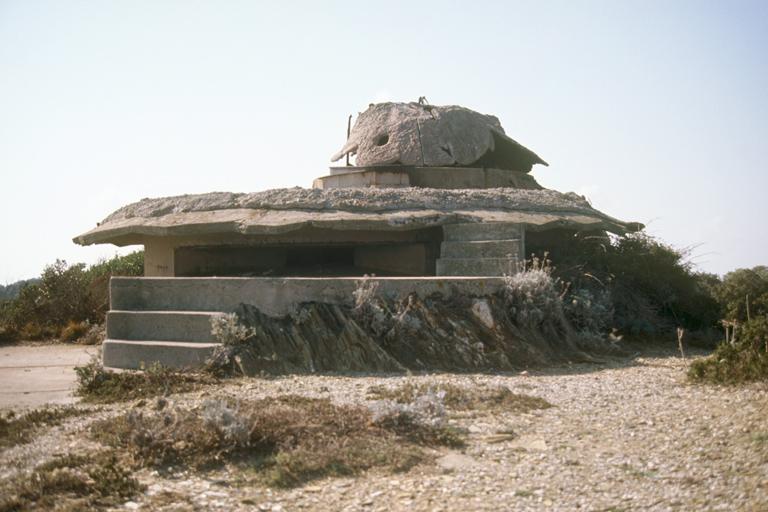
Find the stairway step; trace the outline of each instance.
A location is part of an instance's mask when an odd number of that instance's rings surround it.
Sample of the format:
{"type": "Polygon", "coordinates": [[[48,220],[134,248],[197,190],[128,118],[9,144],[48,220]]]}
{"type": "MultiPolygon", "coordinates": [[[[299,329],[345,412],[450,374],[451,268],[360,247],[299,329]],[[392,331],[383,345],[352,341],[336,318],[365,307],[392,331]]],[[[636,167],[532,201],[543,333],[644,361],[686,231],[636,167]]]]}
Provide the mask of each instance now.
{"type": "Polygon", "coordinates": [[[107,338],[111,339],[128,340],[180,341],[198,343],[217,343],[218,341],[211,333],[211,318],[222,315],[222,312],[180,311],[109,311],[107,315],[106,324],[107,338]]]}
{"type": "Polygon", "coordinates": [[[436,268],[438,276],[500,276],[517,273],[517,257],[513,256],[511,260],[507,258],[443,258],[436,260],[436,268]]]}
{"type": "Polygon", "coordinates": [[[509,253],[514,257],[519,257],[522,253],[522,244],[520,240],[500,240],[498,241],[480,241],[458,242],[443,242],[441,246],[441,257],[450,259],[455,258],[506,258],[509,253]]]}
{"type": "Polygon", "coordinates": [[[482,241],[523,239],[524,234],[523,229],[523,224],[500,222],[490,222],[488,223],[479,223],[447,224],[443,226],[444,241],[449,242],[472,241],[482,241]]]}
{"type": "Polygon", "coordinates": [[[160,341],[142,341],[106,339],[102,345],[102,360],[105,367],[128,369],[136,369],[149,368],[155,363],[176,368],[183,368],[203,364],[213,353],[220,343],[200,343],[160,341]]]}

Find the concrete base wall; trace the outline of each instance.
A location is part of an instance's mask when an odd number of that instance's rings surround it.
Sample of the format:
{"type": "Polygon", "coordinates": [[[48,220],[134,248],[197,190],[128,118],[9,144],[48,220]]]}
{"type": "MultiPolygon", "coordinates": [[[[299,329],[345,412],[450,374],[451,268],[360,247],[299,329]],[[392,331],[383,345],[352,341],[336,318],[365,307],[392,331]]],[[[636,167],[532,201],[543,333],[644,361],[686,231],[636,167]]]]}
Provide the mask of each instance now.
{"type": "MultiPolygon", "coordinates": [[[[354,299],[353,292],[357,289],[360,279],[352,278],[145,278],[113,277],[110,286],[111,309],[121,311],[193,311],[232,312],[242,303],[254,305],[270,316],[283,316],[289,313],[296,303],[314,301],[340,304],[351,303],[354,299]]],[[[471,296],[482,296],[494,293],[503,285],[503,278],[466,277],[428,278],[371,278],[378,283],[377,295],[393,295],[404,298],[414,291],[421,297],[427,297],[438,293],[448,296],[455,285],[462,293],[471,296]]]]}
{"type": "MultiPolygon", "coordinates": [[[[211,334],[211,317],[235,311],[241,303],[253,305],[269,316],[280,317],[288,315],[297,304],[304,302],[322,302],[334,304],[352,304],[361,279],[346,278],[138,278],[114,277],[110,283],[111,310],[107,316],[107,338],[102,345],[103,364],[108,367],[130,369],[149,368],[154,362],[165,366],[182,367],[204,363],[220,344],[211,334]]],[[[437,294],[450,295],[456,289],[469,296],[482,296],[494,293],[503,285],[503,279],[463,277],[459,278],[371,278],[378,283],[376,296],[405,298],[413,291],[426,298],[437,294]]]]}

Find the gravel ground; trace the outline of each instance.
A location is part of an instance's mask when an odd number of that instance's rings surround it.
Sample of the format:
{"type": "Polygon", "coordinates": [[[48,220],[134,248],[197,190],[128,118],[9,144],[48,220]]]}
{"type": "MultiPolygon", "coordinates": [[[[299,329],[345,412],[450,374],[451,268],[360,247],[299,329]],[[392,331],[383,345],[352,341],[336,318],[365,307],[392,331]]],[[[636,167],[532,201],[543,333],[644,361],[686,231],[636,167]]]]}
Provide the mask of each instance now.
{"type": "MultiPolygon", "coordinates": [[[[435,461],[395,475],[372,471],[359,477],[323,479],[289,491],[240,485],[242,478],[232,469],[200,474],[181,472],[162,477],[149,469],[135,474],[149,489],[123,506],[127,510],[359,510],[366,511],[569,510],[610,511],[651,510],[768,510],[768,382],[731,388],[688,384],[683,377],[688,364],[669,350],[656,349],[631,358],[613,359],[602,365],[572,365],[512,375],[432,375],[382,378],[364,377],[297,376],[268,380],[246,380],[171,399],[175,402],[190,402],[214,395],[265,396],[289,393],[330,398],[339,403],[371,404],[367,390],[373,386],[396,388],[405,382],[448,383],[469,388],[484,385],[506,385],[515,392],[546,398],[554,407],[525,414],[472,411],[451,416],[451,422],[469,431],[466,449],[434,451],[435,461]],[[516,434],[500,441],[492,435],[511,430],[516,434]]],[[[28,469],[52,457],[98,449],[82,435],[94,419],[126,409],[133,404],[110,407],[51,429],[33,443],[0,452],[0,479],[28,469]]]]}

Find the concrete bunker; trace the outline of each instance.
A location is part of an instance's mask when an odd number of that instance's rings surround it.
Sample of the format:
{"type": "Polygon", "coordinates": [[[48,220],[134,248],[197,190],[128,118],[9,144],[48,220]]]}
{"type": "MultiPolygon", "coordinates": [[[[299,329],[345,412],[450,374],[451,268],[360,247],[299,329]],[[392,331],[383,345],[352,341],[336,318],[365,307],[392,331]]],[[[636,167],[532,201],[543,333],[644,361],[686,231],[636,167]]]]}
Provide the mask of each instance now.
{"type": "Polygon", "coordinates": [[[145,250],[145,278],[115,280],[112,285],[112,311],[108,314],[104,358],[105,365],[130,368],[152,361],[178,366],[203,359],[218,345],[209,333],[209,317],[232,311],[238,303],[248,303],[272,314],[285,315],[289,303],[334,301],[353,292],[355,279],[373,273],[389,293],[408,296],[409,289],[434,294],[455,286],[472,296],[489,293],[503,284],[503,276],[514,273],[530,249],[550,247],[583,232],[595,237],[641,230],[642,224],[622,222],[594,209],[584,197],[542,188],[530,174],[533,165],[548,165],[539,156],[506,135],[497,118],[456,106],[434,106],[421,103],[374,104],[359,116],[343,148],[332,159],[355,157],[355,165],[331,167],[329,174],[315,178],[312,188],[277,189],[250,193],[215,193],[139,200],[114,212],[94,229],[73,239],[78,244],[110,243],[118,246],[143,245],[145,250]],[[190,302],[184,294],[205,295],[215,283],[216,293],[202,301],[190,302]],[[157,325],[155,335],[138,325],[157,325]],[[167,325],[185,326],[174,331],[167,325]]]}

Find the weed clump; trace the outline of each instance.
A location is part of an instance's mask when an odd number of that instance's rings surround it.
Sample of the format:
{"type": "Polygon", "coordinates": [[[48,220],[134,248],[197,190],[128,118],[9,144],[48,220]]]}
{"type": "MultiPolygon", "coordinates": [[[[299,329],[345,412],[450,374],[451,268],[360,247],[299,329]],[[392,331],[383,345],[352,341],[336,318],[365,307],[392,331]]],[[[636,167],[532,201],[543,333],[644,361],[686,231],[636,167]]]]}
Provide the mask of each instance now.
{"type": "Polygon", "coordinates": [[[411,314],[414,307],[416,299],[415,295],[410,295],[406,300],[398,300],[394,297],[389,300],[382,300],[376,297],[376,292],[379,285],[377,281],[372,280],[373,276],[367,276],[356,282],[357,288],[353,293],[354,301],[352,315],[363,328],[376,336],[391,341],[395,339],[411,336],[422,327],[420,320],[411,314]]]}
{"type": "Polygon", "coordinates": [[[216,378],[211,375],[203,373],[196,373],[190,370],[180,370],[155,364],[138,372],[115,372],[106,370],[98,360],[94,360],[84,366],[75,368],[78,385],[75,394],[81,397],[84,402],[97,403],[112,403],[175,393],[191,391],[202,386],[218,382],[216,378]]]}
{"type": "Polygon", "coordinates": [[[211,334],[215,337],[226,347],[236,346],[250,335],[247,328],[241,324],[238,316],[234,313],[228,314],[220,315],[211,317],[210,321],[211,325],[211,334]]]}
{"type": "Polygon", "coordinates": [[[749,321],[738,331],[733,342],[721,342],[717,347],[713,355],[705,359],[694,361],[689,368],[687,376],[690,380],[699,381],[707,381],[720,384],[734,384],[744,382],[764,380],[768,379],[768,316],[760,316],[749,321]]]}
{"type": "MultiPolygon", "coordinates": [[[[535,409],[545,409],[553,406],[543,398],[514,393],[507,386],[499,386],[479,387],[471,390],[450,384],[440,384],[437,391],[446,407],[457,411],[468,410],[494,410],[525,413],[535,409]]],[[[387,399],[400,403],[406,403],[414,397],[433,392],[427,384],[415,385],[411,383],[407,383],[392,390],[380,387],[373,387],[367,392],[377,398],[387,399]]]]}
{"type": "Polygon", "coordinates": [[[372,424],[395,431],[404,437],[419,444],[438,445],[457,447],[464,444],[460,434],[456,429],[446,424],[446,410],[443,402],[445,391],[434,392],[430,386],[423,393],[414,388],[411,399],[402,401],[384,399],[372,404],[371,409],[374,413],[372,424]]]}
{"type": "Polygon", "coordinates": [[[557,281],[551,277],[552,271],[545,253],[543,261],[535,257],[531,260],[531,267],[522,267],[520,272],[504,277],[505,285],[501,291],[508,309],[518,324],[535,327],[541,325],[544,321],[562,318],[562,308],[561,295],[556,289],[557,281]]]}

